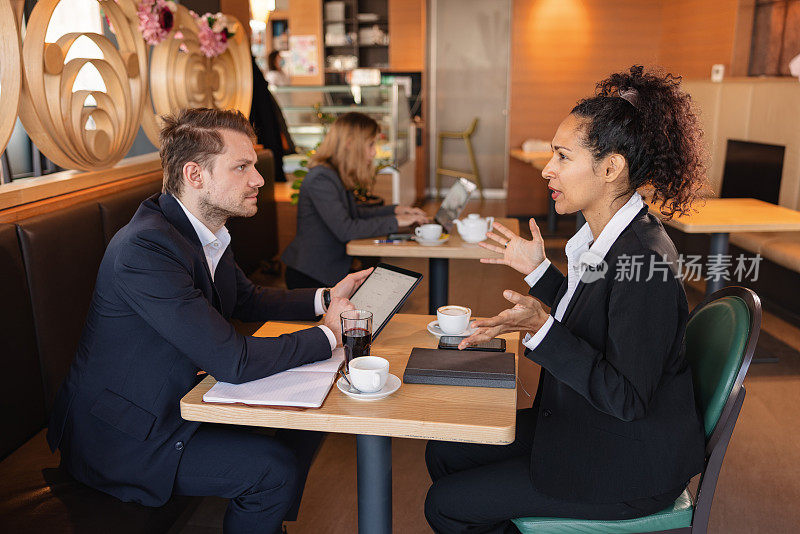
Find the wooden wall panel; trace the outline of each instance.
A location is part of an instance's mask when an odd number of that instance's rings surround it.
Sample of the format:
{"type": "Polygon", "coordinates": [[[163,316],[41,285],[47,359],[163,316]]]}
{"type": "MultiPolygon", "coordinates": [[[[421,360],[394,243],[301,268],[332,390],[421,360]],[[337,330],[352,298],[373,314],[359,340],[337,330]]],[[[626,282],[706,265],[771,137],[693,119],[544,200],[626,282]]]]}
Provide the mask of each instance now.
{"type": "Polygon", "coordinates": [[[315,35],[317,40],[319,73],[313,76],[292,76],[292,85],[309,86],[324,84],[324,70],[323,45],[322,0],[290,0],[289,5],[289,26],[290,36],[309,35],[315,35]]]}
{"type": "Polygon", "coordinates": [[[786,147],[779,200],[780,205],[794,209],[800,209],[800,131],[797,127],[796,118],[800,113],[800,86],[795,79],[763,78],[733,78],[720,83],[714,83],[706,80],[685,82],[684,87],[691,95],[700,109],[711,159],[708,175],[713,189],[718,193],[721,186],[727,139],[733,139],[781,145],[786,147]]]}
{"type": "Polygon", "coordinates": [[[388,5],[389,33],[390,37],[389,54],[389,62],[391,70],[424,71],[426,50],[426,0],[389,0],[388,5]]]}
{"type": "Polygon", "coordinates": [[[667,69],[680,74],[686,78],[710,78],[711,65],[719,63],[726,65],[726,75],[730,77],[736,31],[737,17],[739,0],[669,0],[663,2],[661,17],[662,28],[659,59],[659,63],[667,69]]]}
{"type": "MultiPolygon", "coordinates": [[[[593,93],[595,83],[614,71],[623,69],[635,63],[654,64],[658,57],[662,2],[655,0],[633,2],[618,0],[515,0],[513,5],[512,28],[509,130],[509,148],[517,148],[527,138],[551,139],[558,125],[579,99],[593,93]]],[[[509,215],[539,215],[547,212],[547,190],[540,176],[529,166],[512,159],[509,165],[507,211],[509,215]]]]}

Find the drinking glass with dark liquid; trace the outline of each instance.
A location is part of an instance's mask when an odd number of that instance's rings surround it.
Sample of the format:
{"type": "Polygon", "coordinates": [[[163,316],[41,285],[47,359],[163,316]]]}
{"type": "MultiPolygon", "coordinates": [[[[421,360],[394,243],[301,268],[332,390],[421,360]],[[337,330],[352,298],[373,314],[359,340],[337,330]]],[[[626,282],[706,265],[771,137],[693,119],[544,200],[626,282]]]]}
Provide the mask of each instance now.
{"type": "Polygon", "coordinates": [[[347,310],[341,313],[342,335],[343,344],[346,348],[345,355],[348,362],[354,358],[370,355],[370,351],[372,340],[372,325],[373,315],[371,311],[357,310],[347,310]]]}

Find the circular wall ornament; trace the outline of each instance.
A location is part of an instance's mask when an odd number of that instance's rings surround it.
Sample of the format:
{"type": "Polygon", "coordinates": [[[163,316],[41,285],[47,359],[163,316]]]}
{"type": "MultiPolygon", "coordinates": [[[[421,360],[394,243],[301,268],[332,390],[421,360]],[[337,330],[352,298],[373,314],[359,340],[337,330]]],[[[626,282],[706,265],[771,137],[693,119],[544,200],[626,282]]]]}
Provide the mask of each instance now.
{"type": "Polygon", "coordinates": [[[53,13],[60,0],[39,0],[31,13],[22,47],[24,80],[19,115],[28,135],[43,154],[60,166],[69,169],[89,170],[111,166],[127,154],[136,136],[146,104],[148,75],[147,50],[138,28],[135,0],[97,0],[109,20],[117,41],[116,45],[104,35],[93,33],[67,33],[53,43],[45,42],[46,31],[53,13]],[[99,72],[106,90],[73,90],[77,74],[90,63],[99,72]],[[70,49],[79,37],[89,38],[100,50],[104,58],[78,58],[64,61],[70,49]]]}
{"type": "Polygon", "coordinates": [[[175,17],[175,23],[168,38],[153,48],[150,63],[150,83],[151,109],[145,113],[142,119],[143,129],[152,143],[159,147],[160,116],[185,108],[204,107],[223,109],[237,109],[249,116],[252,95],[252,66],[248,40],[245,33],[246,29],[239,21],[228,16],[235,24],[234,35],[229,39],[226,51],[216,57],[208,58],[200,51],[199,26],[186,7],[179,5],[175,17]]]}
{"type": "MultiPolygon", "coordinates": [[[[18,18],[10,0],[0,0],[0,51],[0,96],[0,154],[4,151],[12,133],[15,125],[19,107],[22,84],[21,47],[18,18]]],[[[21,8],[22,4],[18,3],[16,7],[21,8]]]]}

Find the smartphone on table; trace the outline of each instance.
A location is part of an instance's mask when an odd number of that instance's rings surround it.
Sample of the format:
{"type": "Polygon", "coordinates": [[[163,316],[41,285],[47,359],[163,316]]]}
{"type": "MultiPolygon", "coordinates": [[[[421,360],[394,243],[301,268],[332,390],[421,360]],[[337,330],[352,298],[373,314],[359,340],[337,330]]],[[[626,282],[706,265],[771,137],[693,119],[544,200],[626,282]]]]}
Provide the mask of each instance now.
{"type": "MultiPolygon", "coordinates": [[[[470,346],[463,350],[485,351],[500,352],[505,352],[506,348],[506,343],[505,339],[499,338],[493,338],[493,339],[470,346]]],[[[438,348],[446,350],[457,350],[460,342],[467,337],[464,336],[440,336],[438,348]]]]}

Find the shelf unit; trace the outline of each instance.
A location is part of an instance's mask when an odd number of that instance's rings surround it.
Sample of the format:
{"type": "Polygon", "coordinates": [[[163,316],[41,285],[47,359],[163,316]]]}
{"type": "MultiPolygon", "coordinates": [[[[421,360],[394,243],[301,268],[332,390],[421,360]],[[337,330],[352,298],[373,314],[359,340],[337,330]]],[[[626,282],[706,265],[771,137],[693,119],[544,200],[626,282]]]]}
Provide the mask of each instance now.
{"type": "Polygon", "coordinates": [[[334,56],[352,56],[357,58],[357,68],[374,68],[385,69],[389,68],[389,43],[360,43],[360,32],[376,25],[384,35],[389,35],[388,0],[324,0],[323,5],[323,32],[325,85],[336,85],[345,83],[345,76],[350,69],[331,68],[328,58],[334,56]],[[348,40],[347,44],[333,43],[328,39],[332,35],[345,35],[348,40]],[[373,20],[359,19],[359,15],[371,14],[378,17],[373,20]]]}

